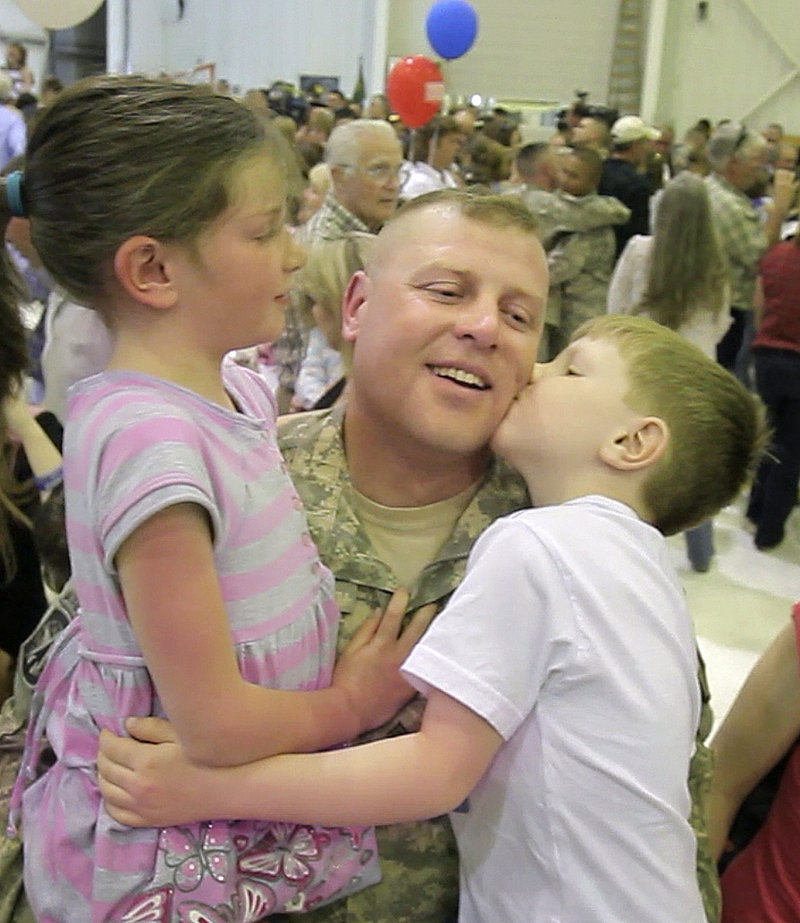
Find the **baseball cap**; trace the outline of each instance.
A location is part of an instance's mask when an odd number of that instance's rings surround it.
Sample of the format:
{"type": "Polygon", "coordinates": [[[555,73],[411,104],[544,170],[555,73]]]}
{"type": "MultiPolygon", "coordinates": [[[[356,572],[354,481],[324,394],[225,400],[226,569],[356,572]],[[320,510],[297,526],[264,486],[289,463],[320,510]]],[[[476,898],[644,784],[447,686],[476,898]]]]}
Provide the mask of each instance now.
{"type": "Polygon", "coordinates": [[[656,140],[662,135],[659,129],[649,126],[638,116],[629,115],[621,117],[615,121],[611,129],[612,140],[616,143],[624,144],[643,139],[656,140]]]}

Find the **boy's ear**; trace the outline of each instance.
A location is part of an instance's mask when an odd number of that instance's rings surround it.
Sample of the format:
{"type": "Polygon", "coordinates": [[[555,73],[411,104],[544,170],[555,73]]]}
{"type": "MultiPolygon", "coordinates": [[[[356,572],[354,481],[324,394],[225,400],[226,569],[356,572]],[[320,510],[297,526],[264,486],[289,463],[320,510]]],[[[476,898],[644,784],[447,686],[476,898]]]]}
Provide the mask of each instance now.
{"type": "Polygon", "coordinates": [[[177,292],[171,275],[164,245],[155,239],[144,235],[136,235],[123,242],[118,249],[114,257],[113,265],[115,277],[126,293],[139,302],[147,306],[159,309],[171,308],[177,299],[177,292]]]}
{"type": "Polygon", "coordinates": [[[669,428],[663,419],[651,416],[633,418],[625,431],[619,431],[602,446],[600,452],[601,459],[611,467],[621,471],[642,469],[654,464],[662,458],[668,447],[670,439],[669,428]]]}
{"type": "Polygon", "coordinates": [[[366,304],[369,285],[369,279],[364,271],[360,270],[354,273],[345,290],[342,301],[342,335],[344,340],[348,342],[356,342],[360,325],[360,310],[366,304]]]}

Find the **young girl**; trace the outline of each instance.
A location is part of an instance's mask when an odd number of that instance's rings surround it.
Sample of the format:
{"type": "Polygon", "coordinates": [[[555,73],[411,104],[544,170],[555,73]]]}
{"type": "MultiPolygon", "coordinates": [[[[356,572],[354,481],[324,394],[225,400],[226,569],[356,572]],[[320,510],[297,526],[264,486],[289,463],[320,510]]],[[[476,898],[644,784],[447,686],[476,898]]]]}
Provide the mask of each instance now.
{"type": "Polygon", "coordinates": [[[101,805],[96,779],[97,738],[103,727],[120,732],[126,715],[169,715],[193,760],[208,765],[235,764],[289,749],[313,750],[338,744],[388,719],[410,693],[396,671],[404,644],[393,635],[401,607],[396,600],[378,629],[372,624],[343,657],[331,684],[337,622],[331,574],[321,565],[274,438],[275,404],[265,383],[248,371],[221,361],[228,351],[272,340],[281,332],[292,276],[304,257],[283,224],[285,195],[280,152],[249,109],[202,88],[136,78],[107,77],[74,84],[47,110],[31,135],[24,176],[13,176],[6,189],[10,209],[29,213],[34,243],[51,275],[76,299],[99,310],[113,333],[114,349],[106,371],[77,385],[70,394],[65,441],[67,527],[80,615],[55,643],[34,700],[27,749],[14,798],[25,824],[26,890],[39,923],[120,921],[255,920],[275,911],[307,909],[373,882],[378,874],[371,831],[217,820],[173,829],[134,831],[111,820],[101,805]],[[42,760],[42,735],[53,752],[42,760]]]}

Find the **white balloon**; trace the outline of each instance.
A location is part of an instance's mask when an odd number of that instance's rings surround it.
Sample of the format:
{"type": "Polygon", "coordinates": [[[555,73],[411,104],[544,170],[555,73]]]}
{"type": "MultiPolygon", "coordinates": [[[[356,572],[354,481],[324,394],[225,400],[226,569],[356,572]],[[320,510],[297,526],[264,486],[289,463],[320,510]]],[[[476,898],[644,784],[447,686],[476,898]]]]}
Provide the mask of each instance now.
{"type": "Polygon", "coordinates": [[[50,29],[70,28],[86,20],[100,7],[102,0],[15,0],[16,4],[27,17],[38,25],[50,29]]]}

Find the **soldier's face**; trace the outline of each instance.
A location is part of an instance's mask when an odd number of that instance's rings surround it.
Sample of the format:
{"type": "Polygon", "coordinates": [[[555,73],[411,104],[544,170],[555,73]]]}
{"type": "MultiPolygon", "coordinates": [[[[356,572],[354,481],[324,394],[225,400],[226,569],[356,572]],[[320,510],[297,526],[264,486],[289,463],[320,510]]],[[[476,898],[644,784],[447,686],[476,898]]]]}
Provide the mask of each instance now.
{"type": "Polygon", "coordinates": [[[350,403],[371,422],[377,438],[401,436],[409,446],[446,453],[470,454],[483,449],[515,396],[530,378],[539,340],[548,285],[546,262],[539,240],[521,230],[489,225],[466,218],[450,203],[438,203],[402,218],[383,233],[368,275],[357,273],[346,295],[343,310],[343,333],[354,345],[350,403]]]}

